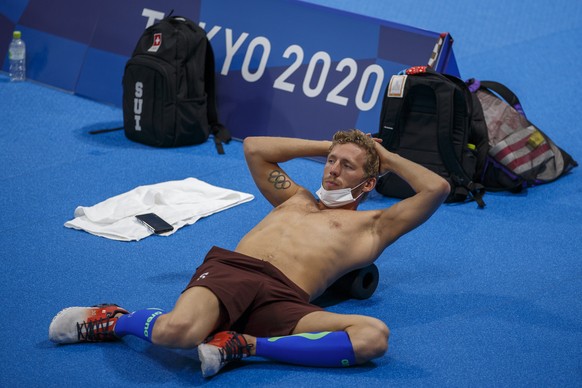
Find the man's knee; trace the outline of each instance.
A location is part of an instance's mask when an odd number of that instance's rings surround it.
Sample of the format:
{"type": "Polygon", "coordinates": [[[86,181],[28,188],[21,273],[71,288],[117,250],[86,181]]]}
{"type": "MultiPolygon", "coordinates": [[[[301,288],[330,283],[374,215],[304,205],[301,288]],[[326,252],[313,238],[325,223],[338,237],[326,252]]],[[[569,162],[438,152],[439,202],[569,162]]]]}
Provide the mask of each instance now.
{"type": "Polygon", "coordinates": [[[158,345],[174,348],[183,348],[183,349],[196,347],[205,340],[209,333],[202,333],[202,331],[197,329],[196,323],[185,319],[175,314],[169,313],[159,317],[154,327],[152,335],[152,342],[158,345]]]}
{"type": "Polygon", "coordinates": [[[383,356],[387,352],[389,339],[390,331],[385,323],[377,319],[373,318],[370,323],[370,336],[369,345],[375,355],[372,358],[383,356]]]}
{"type": "Polygon", "coordinates": [[[188,349],[197,346],[205,340],[209,335],[213,331],[217,328],[220,320],[225,316],[226,312],[222,309],[219,301],[213,292],[205,287],[191,287],[181,294],[172,311],[159,317],[153,329],[152,340],[155,344],[168,347],[188,349]]]}
{"type": "Polygon", "coordinates": [[[368,317],[365,321],[358,325],[358,327],[353,330],[348,330],[353,345],[357,363],[360,364],[382,356],[387,352],[389,339],[390,331],[385,323],[375,318],[368,317]]]}

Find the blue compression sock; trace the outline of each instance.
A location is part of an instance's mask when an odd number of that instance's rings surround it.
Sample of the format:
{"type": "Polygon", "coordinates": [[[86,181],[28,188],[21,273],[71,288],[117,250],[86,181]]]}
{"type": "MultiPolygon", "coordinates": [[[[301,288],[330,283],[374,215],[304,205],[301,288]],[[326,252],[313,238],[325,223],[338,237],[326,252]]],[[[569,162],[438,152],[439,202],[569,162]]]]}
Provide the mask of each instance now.
{"type": "Polygon", "coordinates": [[[266,338],[257,338],[256,347],[256,356],[266,357],[278,361],[305,366],[324,367],[338,367],[355,365],[355,356],[351,342],[346,332],[342,331],[335,332],[305,333],[287,336],[266,338]]]}
{"type": "Polygon", "coordinates": [[[116,336],[121,337],[127,335],[133,335],[152,343],[151,336],[155,322],[164,312],[163,310],[155,308],[150,308],[148,309],[138,310],[131,313],[120,316],[117,321],[114,330],[116,336]]]}

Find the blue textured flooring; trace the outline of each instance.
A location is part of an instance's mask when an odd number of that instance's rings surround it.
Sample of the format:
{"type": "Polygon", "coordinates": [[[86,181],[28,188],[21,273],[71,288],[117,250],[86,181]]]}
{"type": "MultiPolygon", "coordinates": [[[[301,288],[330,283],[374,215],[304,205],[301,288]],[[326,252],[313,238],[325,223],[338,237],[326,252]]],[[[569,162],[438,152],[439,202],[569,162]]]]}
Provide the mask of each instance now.
{"type": "MultiPolygon", "coordinates": [[[[328,308],[335,312],[374,315],[387,323],[392,332],[388,355],[364,366],[344,369],[305,368],[274,363],[263,359],[250,360],[209,380],[202,379],[197,361],[129,338],[119,343],[57,347],[48,341],[48,327],[53,315],[63,307],[110,301],[132,309],[153,306],[170,309],[208,248],[214,244],[229,248],[271,209],[254,186],[243,160],[241,143],[235,141],[226,146],[226,155],[218,156],[212,143],[177,149],[155,149],[130,142],[120,132],[91,136],[87,130],[118,124],[121,120],[121,110],[30,82],[12,84],[0,74],[0,240],[2,312],[0,319],[0,387],[68,386],[274,386],[384,387],[388,386],[483,387],[579,387],[582,383],[582,186],[579,168],[559,181],[517,195],[487,194],[487,208],[479,211],[474,204],[444,205],[429,221],[387,249],[378,262],[382,281],[373,297],[365,301],[347,301],[328,308]],[[203,219],[167,238],[154,236],[136,243],[115,242],[63,227],[77,205],[90,205],[140,185],[190,177],[196,177],[209,183],[255,194],[256,200],[203,219]]],[[[450,1],[445,6],[429,1],[370,1],[310,0],[314,3],[436,31],[450,31],[455,39],[455,53],[463,77],[489,78],[506,83],[520,96],[528,117],[578,160],[582,161],[582,136],[578,103],[582,82],[577,67],[582,61],[582,4],[575,2],[502,2],[450,1]]],[[[308,159],[286,163],[287,172],[307,188],[317,189],[323,165],[308,159]]],[[[361,207],[365,209],[391,205],[394,200],[374,195],[361,207]]]]}

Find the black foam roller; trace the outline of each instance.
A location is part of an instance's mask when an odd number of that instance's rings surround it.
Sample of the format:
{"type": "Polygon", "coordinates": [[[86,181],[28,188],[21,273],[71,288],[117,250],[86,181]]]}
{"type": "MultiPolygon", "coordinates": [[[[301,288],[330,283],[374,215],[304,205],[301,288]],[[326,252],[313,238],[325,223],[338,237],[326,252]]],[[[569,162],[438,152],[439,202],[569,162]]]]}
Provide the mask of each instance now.
{"type": "Polygon", "coordinates": [[[331,288],[336,293],[343,294],[351,298],[363,300],[371,297],[376,290],[379,280],[379,272],[377,267],[374,263],[363,268],[349,272],[334,283],[331,288]]]}

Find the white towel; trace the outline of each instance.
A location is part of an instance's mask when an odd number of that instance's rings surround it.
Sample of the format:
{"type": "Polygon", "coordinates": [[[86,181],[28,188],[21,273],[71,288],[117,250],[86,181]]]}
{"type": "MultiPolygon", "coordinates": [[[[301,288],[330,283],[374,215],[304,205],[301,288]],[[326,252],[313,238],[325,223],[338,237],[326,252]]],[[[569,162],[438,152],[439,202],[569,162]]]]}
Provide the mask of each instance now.
{"type": "Polygon", "coordinates": [[[137,241],[153,234],[150,230],[136,219],[135,215],[154,212],[173,226],[174,230],[163,235],[170,235],[183,226],[192,224],[201,218],[254,199],[253,195],[211,185],[195,178],[188,178],[180,181],[171,181],[150,185],[140,186],[130,191],[108,199],[90,207],[77,207],[74,212],[74,219],[64,223],[66,227],[85,231],[95,235],[122,241],[137,241]]]}

